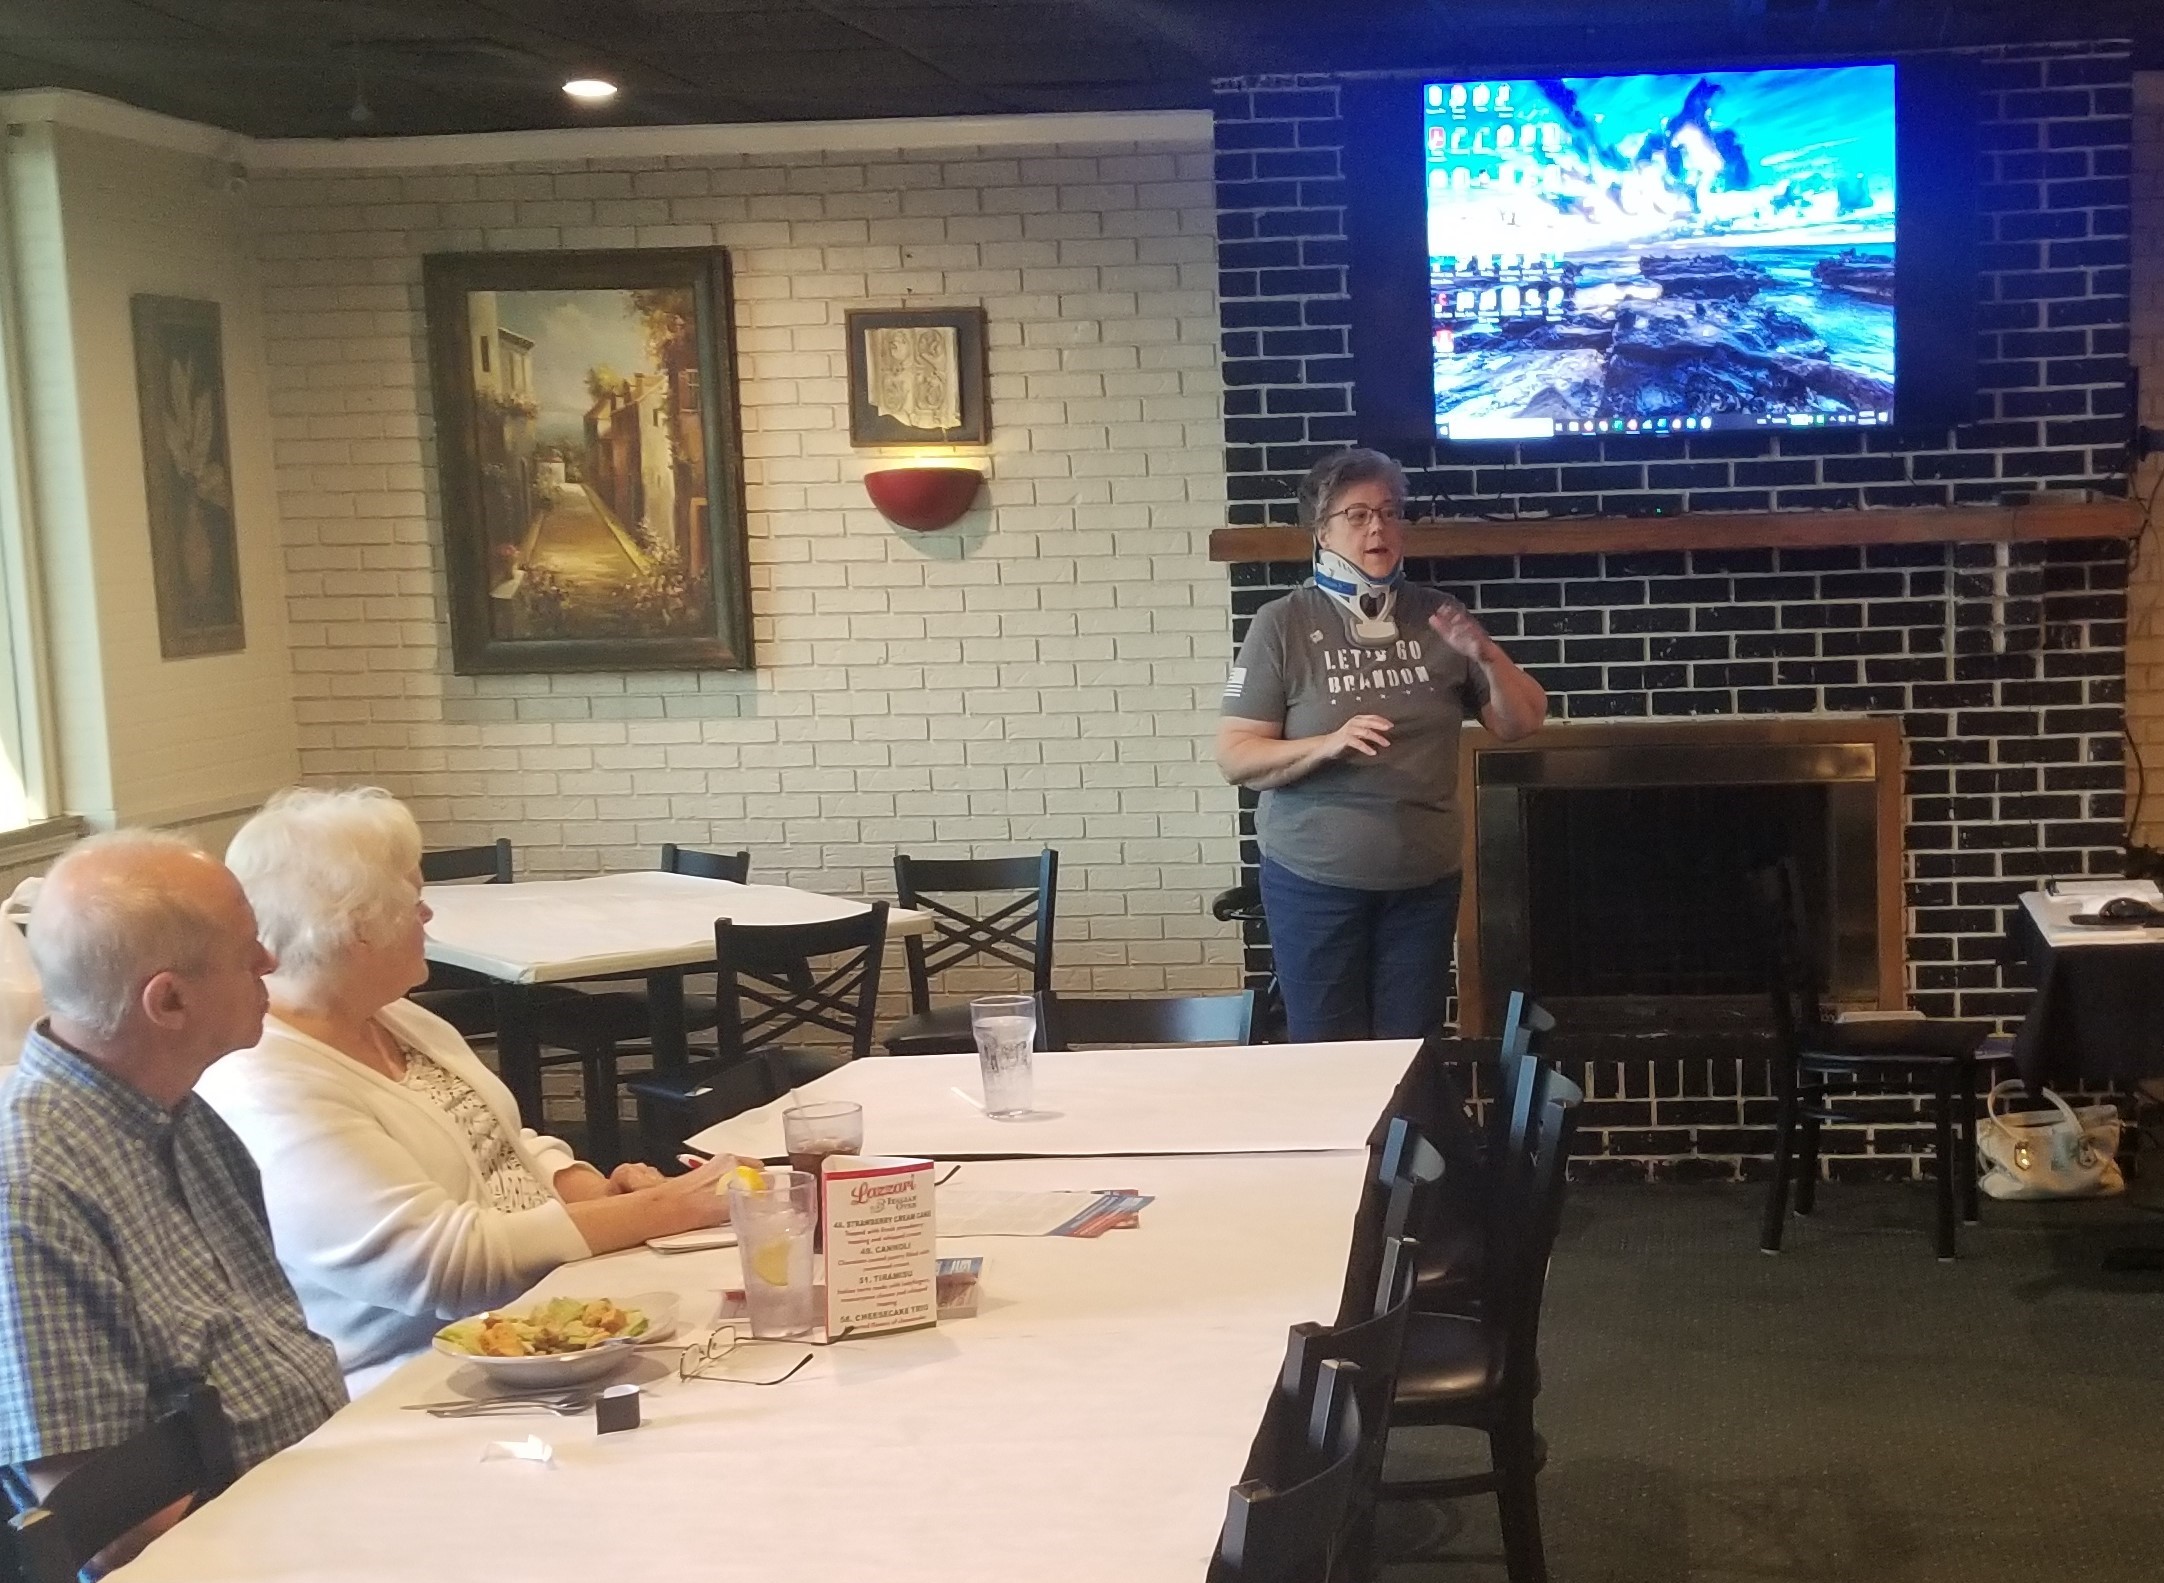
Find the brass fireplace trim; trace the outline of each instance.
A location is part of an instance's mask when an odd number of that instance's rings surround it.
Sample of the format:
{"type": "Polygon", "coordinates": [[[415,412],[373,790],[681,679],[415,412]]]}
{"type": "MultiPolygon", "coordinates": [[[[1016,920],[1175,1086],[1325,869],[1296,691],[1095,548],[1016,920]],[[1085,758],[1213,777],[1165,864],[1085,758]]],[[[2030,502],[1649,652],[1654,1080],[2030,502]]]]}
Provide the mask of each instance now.
{"type": "MultiPolygon", "coordinates": [[[[1458,1030],[1467,1038],[1489,1033],[1502,1008],[1488,1005],[1482,966],[1478,809],[1480,787],[1502,784],[1567,784],[1577,778],[1569,762],[1549,763],[1539,775],[1527,773],[1532,755],[1591,754],[1614,749],[1674,749],[1669,766],[1717,767],[1724,747],[1792,747],[1818,765],[1824,779],[1851,784],[1868,782],[1872,788],[1875,859],[1877,1008],[1892,1010],[1906,1005],[1903,816],[1904,750],[1900,722],[1890,717],[1689,718],[1669,721],[1557,723],[1515,743],[1498,743],[1482,726],[1467,727],[1461,746],[1457,790],[1464,831],[1464,886],[1457,927],[1458,1030]]],[[[1657,772],[1649,784],[1667,783],[1667,774],[1657,772]]]]}

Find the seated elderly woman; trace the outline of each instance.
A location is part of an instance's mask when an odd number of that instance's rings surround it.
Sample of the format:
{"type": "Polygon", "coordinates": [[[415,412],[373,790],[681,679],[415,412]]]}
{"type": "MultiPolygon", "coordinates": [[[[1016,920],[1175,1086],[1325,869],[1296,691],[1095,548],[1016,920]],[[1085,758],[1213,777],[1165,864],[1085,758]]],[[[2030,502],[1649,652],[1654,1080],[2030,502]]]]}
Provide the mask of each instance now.
{"type": "Polygon", "coordinates": [[[354,1395],[429,1341],[441,1324],[511,1300],[556,1265],[726,1220],[725,1158],[679,1178],[630,1164],[605,1177],[558,1140],[521,1129],[512,1096],[449,1024],[403,997],[426,979],[419,829],[409,811],[382,790],[283,791],[235,835],[226,857],[255,911],[264,945],[276,956],[262,1041],[217,1063],[196,1088],[243,1139],[259,1168],[276,1249],[313,1328],[333,1342],[354,1395]]]}

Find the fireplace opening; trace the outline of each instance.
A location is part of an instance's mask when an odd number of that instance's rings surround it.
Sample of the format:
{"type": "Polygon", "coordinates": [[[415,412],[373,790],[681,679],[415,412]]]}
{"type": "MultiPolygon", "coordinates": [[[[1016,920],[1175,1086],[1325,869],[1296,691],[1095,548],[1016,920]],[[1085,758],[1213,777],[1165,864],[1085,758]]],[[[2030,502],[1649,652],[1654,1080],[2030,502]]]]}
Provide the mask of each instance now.
{"type": "Polygon", "coordinates": [[[1824,901],[1829,803],[1825,786],[1776,784],[1537,789],[1526,794],[1526,823],[1532,994],[1545,1001],[1592,996],[1753,996],[1766,990],[1759,924],[1744,877],[1784,857],[1797,863],[1804,896],[1824,901]]]}
{"type": "Polygon", "coordinates": [[[1903,1004],[1899,727],[1892,720],[1725,720],[1632,725],[1564,723],[1508,746],[1476,733],[1463,772],[1472,828],[1460,941],[1461,1029],[1480,1033],[1513,989],[1525,988],[1577,1028],[1649,1032],[1762,1028],[1769,1022],[1761,930],[1747,879],[1753,870],[1785,858],[1796,863],[1808,922],[1835,1005],[1891,1008],[1903,1004]]]}

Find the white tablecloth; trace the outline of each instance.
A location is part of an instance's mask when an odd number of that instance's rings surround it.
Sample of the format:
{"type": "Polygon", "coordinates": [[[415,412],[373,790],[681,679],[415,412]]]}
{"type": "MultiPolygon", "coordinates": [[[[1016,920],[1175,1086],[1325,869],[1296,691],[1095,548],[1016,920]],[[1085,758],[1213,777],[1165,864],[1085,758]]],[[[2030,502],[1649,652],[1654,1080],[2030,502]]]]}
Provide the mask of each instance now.
{"type": "Polygon", "coordinates": [[[2020,902],[2046,941],[2053,949],[2097,945],[2154,943],[2164,939],[2164,926],[2139,924],[2104,926],[2075,924],[2068,921],[2075,913],[2094,914],[2105,899],[2117,896],[2131,897],[2155,905],[2164,905],[2164,897],[2153,880],[2069,881],[2056,896],[2033,891],[2021,894],[2020,902]]]}
{"type": "Polygon", "coordinates": [[[1418,1047],[1414,1040],[1330,1044],[1039,1053],[1034,1057],[1037,1116],[1019,1121],[991,1121],[972,1100],[982,1092],[975,1055],[878,1057],[850,1063],[773,1104],[724,1121],[694,1136],[693,1145],[711,1152],[771,1157],[784,1153],[779,1113],[792,1103],[851,1099],[865,1106],[866,1152],[936,1156],[1253,1153],[1361,1149],[1418,1047]]]}
{"type": "MultiPolygon", "coordinates": [[[[544,983],[711,962],[717,917],[752,924],[795,924],[849,917],[866,911],[865,903],[781,886],[743,885],[656,870],[565,880],[425,887],[424,896],[435,915],[428,927],[428,958],[515,983],[544,983]]],[[[928,932],[931,920],[921,912],[889,908],[889,937],[928,932]]]]}
{"type": "MultiPolygon", "coordinates": [[[[434,1420],[397,1404],[443,1397],[460,1365],[431,1355],[415,1361],[307,1440],[258,1468],[116,1575],[130,1583],[473,1583],[620,1583],[643,1579],[874,1579],[884,1583],[1198,1583],[1283,1353],[1288,1325],[1334,1314],[1365,1155],[1000,1161],[965,1164],[957,1181],[1010,1189],[1133,1187],[1158,1196],[1138,1228],[1093,1239],[945,1239],[940,1252],[984,1255],[982,1312],[935,1330],[842,1344],[778,1387],[674,1380],[666,1353],[641,1360],[653,1375],[641,1429],[597,1439],[589,1419],[434,1420]],[[554,1444],[555,1467],[480,1460],[484,1445],[533,1433],[554,1444]]],[[[559,1270],[542,1292],[618,1296],[671,1288],[704,1313],[739,1271],[733,1250],[667,1257],[640,1250],[559,1270]]]]}

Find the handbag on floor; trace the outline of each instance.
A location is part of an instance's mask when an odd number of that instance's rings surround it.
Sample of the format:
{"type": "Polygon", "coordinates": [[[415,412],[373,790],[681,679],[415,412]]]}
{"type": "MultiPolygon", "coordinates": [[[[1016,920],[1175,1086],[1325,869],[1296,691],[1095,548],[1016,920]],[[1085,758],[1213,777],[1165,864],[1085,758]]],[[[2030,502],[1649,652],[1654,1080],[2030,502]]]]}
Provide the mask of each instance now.
{"type": "Polygon", "coordinates": [[[2001,1099],[2029,1094],[2027,1084],[2013,1079],[1992,1087],[1977,1132],[1979,1189],[1995,1199],[2016,1200],[2110,1196],[2124,1191],[2124,1179],[2116,1160],[2122,1124],[2117,1108],[2110,1104],[2087,1105],[2077,1110],[2049,1088],[2040,1091],[2049,1108],[2002,1112],[2001,1099]]]}

